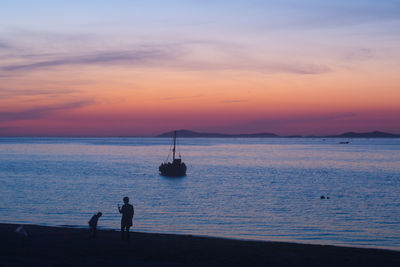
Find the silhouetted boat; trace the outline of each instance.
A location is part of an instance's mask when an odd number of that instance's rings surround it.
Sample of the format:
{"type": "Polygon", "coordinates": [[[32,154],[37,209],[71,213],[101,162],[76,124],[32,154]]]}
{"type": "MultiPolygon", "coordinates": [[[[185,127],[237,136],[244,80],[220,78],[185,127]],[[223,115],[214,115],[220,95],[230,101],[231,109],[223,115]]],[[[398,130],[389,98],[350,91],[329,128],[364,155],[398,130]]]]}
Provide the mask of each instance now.
{"type": "Polygon", "coordinates": [[[349,141],[341,141],[343,142],[339,142],[339,144],[349,144],[349,141]]]}
{"type": "Polygon", "coordinates": [[[163,163],[159,166],[159,171],[161,175],[171,177],[181,177],[186,175],[186,168],[187,170],[185,163],[181,161],[181,157],[179,154],[179,158],[175,158],[176,146],[176,131],[174,131],[173,144],[173,151],[172,149],[173,155],[173,160],[171,164],[171,162],[167,162],[163,163]]]}

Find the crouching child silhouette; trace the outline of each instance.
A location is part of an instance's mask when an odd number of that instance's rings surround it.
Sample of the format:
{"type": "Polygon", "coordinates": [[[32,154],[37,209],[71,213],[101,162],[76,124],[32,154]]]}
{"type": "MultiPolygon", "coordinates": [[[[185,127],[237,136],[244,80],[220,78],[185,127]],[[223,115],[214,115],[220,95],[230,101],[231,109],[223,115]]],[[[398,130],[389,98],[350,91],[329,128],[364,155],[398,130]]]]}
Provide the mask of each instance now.
{"type": "Polygon", "coordinates": [[[130,240],[130,235],[129,230],[130,228],[133,224],[132,220],[133,220],[134,213],[134,209],[132,205],[130,203],[129,205],[129,200],[128,196],[123,198],[124,204],[121,208],[118,204],[118,209],[121,214],[122,214],[121,223],[121,239],[124,240],[125,238],[125,230],[126,232],[126,240],[130,240]]]}
{"type": "Polygon", "coordinates": [[[102,212],[98,212],[98,213],[92,216],[88,223],[89,225],[90,233],[93,238],[97,237],[96,236],[96,231],[98,220],[102,215],[102,212]]]}

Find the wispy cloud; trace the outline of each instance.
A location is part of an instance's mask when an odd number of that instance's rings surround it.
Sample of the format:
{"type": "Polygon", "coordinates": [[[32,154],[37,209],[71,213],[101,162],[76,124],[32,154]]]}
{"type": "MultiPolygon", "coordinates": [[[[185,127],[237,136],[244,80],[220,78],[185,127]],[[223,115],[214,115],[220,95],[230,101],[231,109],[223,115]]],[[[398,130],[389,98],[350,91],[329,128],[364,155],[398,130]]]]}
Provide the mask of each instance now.
{"type": "Polygon", "coordinates": [[[24,36],[19,33],[18,38],[13,36],[0,40],[0,44],[13,51],[0,54],[0,58],[5,59],[0,65],[0,77],[10,77],[17,73],[48,69],[52,70],[59,67],[68,66],[96,66],[105,67],[112,66],[159,68],[181,71],[223,71],[227,70],[242,71],[253,71],[271,73],[314,74],[319,74],[330,72],[330,68],[322,63],[318,64],[295,59],[277,58],[272,59],[249,56],[249,47],[243,44],[213,39],[201,39],[185,38],[172,42],[151,42],[135,43],[128,47],[126,43],[124,46],[112,45],[113,49],[99,50],[99,36],[83,35],[63,35],[49,33],[23,32],[24,36]],[[204,52],[198,51],[209,51],[218,57],[204,57],[204,52]],[[31,46],[26,45],[28,40],[31,46]],[[48,43],[52,44],[49,50],[48,43]],[[19,43],[18,47],[13,44],[19,43]]]}
{"type": "Polygon", "coordinates": [[[192,99],[199,98],[205,95],[201,94],[196,94],[198,95],[188,96],[177,96],[167,97],[161,98],[161,100],[168,101],[181,100],[188,99],[192,99]]]}
{"type": "Polygon", "coordinates": [[[76,109],[79,108],[90,105],[94,103],[92,100],[81,100],[81,101],[65,103],[64,104],[49,106],[42,106],[28,109],[19,111],[4,111],[0,112],[0,121],[4,122],[5,121],[31,120],[47,117],[53,113],[56,112],[76,109]]]}
{"type": "Polygon", "coordinates": [[[284,62],[284,60],[281,62],[276,61],[274,62],[267,62],[259,60],[247,59],[247,61],[235,62],[237,61],[227,62],[204,62],[192,60],[188,60],[176,61],[172,63],[171,62],[172,66],[181,70],[196,71],[222,71],[226,70],[241,71],[246,71],[266,73],[288,73],[304,75],[319,74],[327,73],[332,71],[330,67],[321,64],[317,64],[298,62],[284,62]]]}
{"type": "Polygon", "coordinates": [[[9,130],[18,129],[19,127],[12,126],[8,126],[6,127],[0,127],[0,132],[3,131],[5,131],[9,130]]]}
{"type": "Polygon", "coordinates": [[[88,65],[111,64],[127,64],[138,65],[154,61],[169,59],[172,59],[171,54],[166,51],[159,49],[140,49],[142,50],[126,51],[102,51],[85,55],[66,57],[56,58],[49,60],[20,64],[15,64],[1,67],[2,72],[3,71],[34,70],[43,68],[60,66],[67,65],[88,65]]]}
{"type": "Polygon", "coordinates": [[[18,89],[0,88],[0,96],[4,97],[8,97],[29,96],[36,96],[47,95],[45,96],[54,95],[63,95],[75,93],[80,92],[79,90],[65,89],[62,90],[58,89],[46,89],[34,88],[18,89]]]}
{"type": "Polygon", "coordinates": [[[228,104],[233,103],[241,103],[249,101],[245,99],[233,99],[231,100],[224,100],[220,102],[223,103],[228,104]]]}
{"type": "Polygon", "coordinates": [[[0,49],[10,48],[10,46],[6,43],[2,41],[0,41],[0,49]]]}
{"type": "Polygon", "coordinates": [[[352,49],[346,52],[344,57],[345,57],[346,60],[352,60],[361,61],[368,60],[373,58],[373,55],[372,50],[365,48],[358,48],[356,49],[352,49]]]}
{"type": "Polygon", "coordinates": [[[321,74],[331,72],[331,68],[327,66],[320,64],[316,64],[308,63],[296,62],[282,63],[276,62],[278,63],[274,63],[266,64],[260,67],[261,69],[266,71],[267,72],[284,72],[298,74],[321,74]]]}
{"type": "Polygon", "coordinates": [[[297,74],[319,74],[332,71],[329,67],[321,64],[317,64],[297,62],[265,62],[248,59],[247,62],[237,62],[233,61],[229,62],[201,61],[191,58],[184,49],[178,50],[167,48],[149,49],[143,49],[128,51],[124,50],[118,51],[101,51],[84,55],[54,57],[48,60],[43,60],[31,61],[24,63],[4,65],[0,67],[1,72],[26,71],[32,71],[40,69],[74,65],[96,65],[100,66],[121,65],[131,67],[160,67],[192,71],[211,71],[234,70],[256,71],[272,73],[281,72],[297,74]]]}

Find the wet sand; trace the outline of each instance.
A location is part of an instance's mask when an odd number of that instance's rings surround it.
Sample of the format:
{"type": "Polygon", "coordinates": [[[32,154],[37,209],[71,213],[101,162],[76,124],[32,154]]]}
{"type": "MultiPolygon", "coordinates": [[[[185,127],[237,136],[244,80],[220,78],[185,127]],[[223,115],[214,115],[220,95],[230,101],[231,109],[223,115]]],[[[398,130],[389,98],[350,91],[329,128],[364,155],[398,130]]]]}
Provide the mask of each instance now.
{"type": "Polygon", "coordinates": [[[187,235],[155,234],[132,232],[130,242],[120,240],[120,232],[109,230],[100,230],[95,239],[89,237],[88,230],[82,229],[28,225],[23,226],[29,236],[14,232],[18,225],[8,224],[0,224],[0,266],[7,266],[103,266],[400,266],[400,251],[299,244],[295,243],[273,242],[245,241],[217,238],[199,237],[187,235]]]}

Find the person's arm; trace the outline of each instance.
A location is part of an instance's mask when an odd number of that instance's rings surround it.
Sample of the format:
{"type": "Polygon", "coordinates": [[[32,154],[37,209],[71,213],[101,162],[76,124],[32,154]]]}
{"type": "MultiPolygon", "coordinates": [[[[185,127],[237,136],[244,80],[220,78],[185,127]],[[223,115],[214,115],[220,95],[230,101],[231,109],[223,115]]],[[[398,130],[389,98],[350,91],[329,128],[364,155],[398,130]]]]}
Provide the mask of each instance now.
{"type": "Polygon", "coordinates": [[[122,210],[120,206],[118,205],[119,214],[120,213],[122,213],[122,210]]]}

